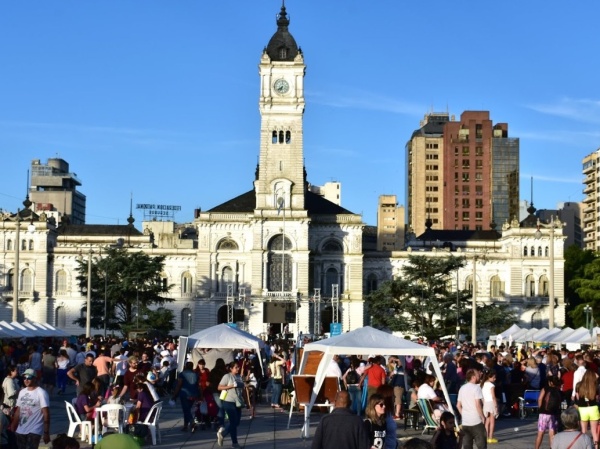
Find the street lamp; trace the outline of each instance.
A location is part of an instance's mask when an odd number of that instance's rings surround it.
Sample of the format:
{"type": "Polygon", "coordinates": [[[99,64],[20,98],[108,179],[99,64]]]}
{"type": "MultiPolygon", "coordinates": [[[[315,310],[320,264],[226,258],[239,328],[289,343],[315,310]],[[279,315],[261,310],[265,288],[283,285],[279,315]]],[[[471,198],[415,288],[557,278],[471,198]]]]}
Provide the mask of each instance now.
{"type": "Polygon", "coordinates": [[[87,292],[86,315],[86,336],[87,338],[91,337],[91,288],[92,258],[93,250],[90,248],[88,255],[88,265],[87,288],[87,292]]]}
{"type": "Polygon", "coordinates": [[[539,228],[542,227],[550,230],[549,260],[549,273],[550,277],[549,282],[549,310],[548,314],[549,318],[549,327],[550,329],[554,328],[554,320],[555,322],[554,311],[555,304],[554,295],[554,246],[555,228],[563,226],[560,220],[554,221],[554,216],[551,216],[550,224],[543,224],[538,217],[537,224],[537,230],[535,233],[535,238],[538,239],[542,238],[542,233],[539,228]]]}
{"type": "Polygon", "coordinates": [[[485,253],[482,256],[476,255],[473,258],[473,266],[472,299],[472,318],[471,341],[475,345],[477,340],[476,338],[477,330],[476,324],[477,314],[476,308],[477,302],[477,261],[481,256],[481,261],[482,265],[485,265],[487,261],[485,253]]]}
{"type": "Polygon", "coordinates": [[[191,321],[192,315],[191,313],[188,313],[188,336],[190,336],[191,335],[192,323],[191,321]]]}
{"type": "Polygon", "coordinates": [[[13,277],[13,285],[14,289],[13,296],[13,300],[12,321],[17,323],[18,319],[18,311],[20,274],[19,271],[20,241],[20,209],[18,209],[16,219],[16,228],[15,251],[15,267],[13,277]]]}
{"type": "Polygon", "coordinates": [[[588,329],[588,330],[592,327],[591,325],[593,320],[592,313],[592,307],[588,305],[587,305],[583,308],[586,318],[586,329],[588,329]]]}

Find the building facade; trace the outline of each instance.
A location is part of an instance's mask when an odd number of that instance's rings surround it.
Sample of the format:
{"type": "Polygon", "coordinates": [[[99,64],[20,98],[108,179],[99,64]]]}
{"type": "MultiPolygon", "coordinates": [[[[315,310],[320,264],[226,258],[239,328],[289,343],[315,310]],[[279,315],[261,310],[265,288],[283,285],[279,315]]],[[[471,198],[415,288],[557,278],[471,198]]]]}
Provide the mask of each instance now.
{"type": "MultiPolygon", "coordinates": [[[[441,178],[446,175],[444,164],[454,164],[454,146],[448,159],[442,150],[454,141],[443,132],[451,117],[430,115],[409,145],[413,164],[438,165],[424,173],[439,178],[422,181],[424,188],[417,190],[419,171],[410,172],[411,191],[425,205],[428,192],[439,196],[437,212],[412,205],[412,217],[438,219],[403,246],[379,250],[374,243],[375,231],[363,224],[362,217],[310,190],[304,165],[303,131],[305,63],[303,55],[289,31],[287,13],[283,6],[277,19],[277,30],[260,57],[259,70],[261,128],[258,165],[252,189],[205,211],[197,211],[192,223],[178,224],[167,221],[143,221],[140,232],[132,225],[87,225],[63,222],[29,205],[18,214],[3,214],[0,226],[0,320],[11,320],[16,289],[19,298],[17,319],[48,322],[76,335],[85,331],[72,322],[86,313],[86,296],[79,288],[77,267],[82,257],[102,257],[103,248],[117,244],[128,251],[165,256],[164,281],[173,286],[168,296],[175,301],[167,305],[175,314],[175,335],[184,335],[227,321],[257,335],[289,329],[291,334],[328,332],[330,323],[339,323],[342,333],[371,323],[364,297],[384,282],[399,276],[410,255],[416,252],[439,258],[451,252],[464,255],[471,264],[458,271],[458,287],[469,286],[469,276],[477,277],[477,303],[506,303],[517,312],[520,325],[548,325],[548,282],[553,282],[556,307],[556,325],[564,325],[563,260],[563,237],[558,231],[551,244],[549,230],[524,225],[515,219],[503,222],[502,231],[478,231],[471,220],[467,231],[451,217],[451,235],[441,231],[445,214],[440,205],[447,204],[441,178]],[[474,266],[475,257],[487,260],[474,266]],[[553,242],[554,252],[547,251],[553,242]]],[[[396,222],[400,221],[395,199],[384,198],[381,205],[393,205],[396,222]]],[[[478,140],[477,119],[467,129],[478,140]]],[[[478,168],[476,144],[468,156],[478,168]]],[[[494,129],[481,135],[493,140],[494,129]]],[[[459,162],[463,160],[463,145],[459,145],[459,162]]],[[[451,189],[452,208],[455,195],[451,189]]]]}
{"type": "Polygon", "coordinates": [[[404,248],[405,226],[404,222],[405,216],[405,210],[403,206],[398,206],[396,195],[380,195],[378,203],[377,222],[377,251],[399,251],[404,248]]]}
{"type": "Polygon", "coordinates": [[[508,137],[508,125],[504,123],[493,124],[487,111],[464,111],[458,121],[444,113],[433,113],[426,116],[419,129],[414,132],[406,146],[407,164],[407,193],[408,225],[417,236],[425,231],[425,223],[430,220],[434,229],[481,230],[494,228],[517,217],[519,212],[519,139],[508,137]]]}
{"type": "Polygon", "coordinates": [[[583,192],[585,196],[583,200],[583,230],[584,236],[583,240],[585,249],[596,251],[600,250],[600,232],[598,232],[598,197],[597,188],[599,184],[600,170],[600,165],[597,163],[600,156],[600,149],[584,157],[582,163],[583,167],[582,171],[584,176],[583,183],[584,185],[583,192]]]}
{"type": "Polygon", "coordinates": [[[69,164],[61,158],[49,158],[45,165],[38,159],[33,160],[31,164],[31,179],[29,191],[30,200],[35,204],[34,209],[37,213],[45,212],[49,216],[67,220],[73,224],[85,224],[86,214],[86,196],[76,189],[82,185],[76,174],[69,171],[69,164]]]}

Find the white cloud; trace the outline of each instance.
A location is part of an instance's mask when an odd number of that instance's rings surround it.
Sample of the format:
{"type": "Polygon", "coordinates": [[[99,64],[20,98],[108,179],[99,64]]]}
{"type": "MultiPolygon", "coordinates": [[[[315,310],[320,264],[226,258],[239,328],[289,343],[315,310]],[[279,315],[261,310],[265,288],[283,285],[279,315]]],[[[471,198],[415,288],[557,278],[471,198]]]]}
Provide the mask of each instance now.
{"type": "Polygon", "coordinates": [[[371,110],[399,114],[415,116],[421,116],[428,107],[425,106],[403,101],[390,96],[383,96],[379,94],[358,89],[353,88],[343,87],[343,94],[340,90],[324,92],[324,93],[312,91],[307,93],[308,100],[312,104],[317,104],[339,108],[345,108],[371,110]]]}
{"type": "Polygon", "coordinates": [[[586,123],[600,124],[600,100],[588,99],[579,99],[563,97],[555,103],[539,104],[528,104],[526,107],[543,114],[566,118],[576,121],[586,123]]]}

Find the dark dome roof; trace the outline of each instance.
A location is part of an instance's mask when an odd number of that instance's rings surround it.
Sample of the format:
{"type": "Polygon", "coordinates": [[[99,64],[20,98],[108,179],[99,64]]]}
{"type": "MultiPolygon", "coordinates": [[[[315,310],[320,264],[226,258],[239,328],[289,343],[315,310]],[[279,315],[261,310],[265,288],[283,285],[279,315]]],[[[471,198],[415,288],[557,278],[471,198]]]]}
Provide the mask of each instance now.
{"type": "Polygon", "coordinates": [[[285,6],[282,6],[280,12],[277,16],[277,30],[270,40],[266,48],[266,51],[272,61],[293,61],[300,51],[296,42],[292,35],[289,33],[288,28],[290,21],[287,16],[285,6]]]}

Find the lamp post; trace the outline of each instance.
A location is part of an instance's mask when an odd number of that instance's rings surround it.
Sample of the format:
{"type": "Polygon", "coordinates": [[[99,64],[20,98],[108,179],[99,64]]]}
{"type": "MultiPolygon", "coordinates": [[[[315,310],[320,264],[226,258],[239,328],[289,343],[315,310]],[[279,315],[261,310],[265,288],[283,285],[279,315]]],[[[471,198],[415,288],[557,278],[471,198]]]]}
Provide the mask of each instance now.
{"type": "Polygon", "coordinates": [[[18,210],[16,220],[16,228],[15,251],[15,266],[13,278],[13,286],[14,290],[13,295],[13,300],[12,321],[17,323],[18,319],[18,311],[20,274],[19,269],[20,243],[20,210],[18,210]]]}
{"type": "Polygon", "coordinates": [[[106,341],[107,331],[107,283],[108,275],[106,267],[105,268],[104,278],[105,282],[104,303],[104,338],[106,341]]]}
{"type": "Polygon", "coordinates": [[[282,214],[282,245],[281,252],[282,250],[281,259],[281,289],[282,297],[283,299],[285,288],[284,289],[285,275],[285,219],[285,200],[284,196],[285,192],[283,189],[278,189],[276,193],[277,197],[277,203],[278,215],[281,210],[282,214]]]}
{"type": "Polygon", "coordinates": [[[191,335],[192,323],[191,321],[192,315],[191,313],[188,313],[188,336],[190,336],[191,335]]]}
{"type": "Polygon", "coordinates": [[[591,315],[592,313],[592,307],[588,305],[587,305],[583,308],[586,318],[586,329],[590,330],[592,321],[591,315]]]}
{"type": "Polygon", "coordinates": [[[477,261],[481,256],[481,261],[482,265],[485,265],[487,261],[485,254],[482,256],[477,255],[473,257],[473,278],[472,289],[473,287],[472,296],[472,318],[471,341],[474,345],[476,341],[477,328],[476,324],[477,314],[476,308],[477,302],[477,261]]]}
{"type": "Polygon", "coordinates": [[[549,282],[549,309],[548,313],[549,321],[549,327],[550,329],[554,328],[555,321],[554,310],[555,305],[554,298],[554,248],[555,228],[562,225],[559,220],[555,225],[554,216],[551,216],[550,224],[543,224],[538,217],[537,224],[537,230],[535,234],[535,239],[539,239],[543,236],[539,228],[542,227],[550,230],[549,237],[550,237],[549,254],[549,273],[550,277],[549,282]]]}
{"type": "Polygon", "coordinates": [[[88,264],[87,287],[87,292],[86,315],[86,336],[88,339],[91,335],[91,276],[92,270],[91,266],[93,252],[90,248],[88,255],[88,264]]]}
{"type": "Polygon", "coordinates": [[[459,342],[460,327],[459,318],[459,306],[460,308],[459,301],[459,270],[457,267],[457,274],[456,295],[456,343],[458,346],[459,342]]]}

